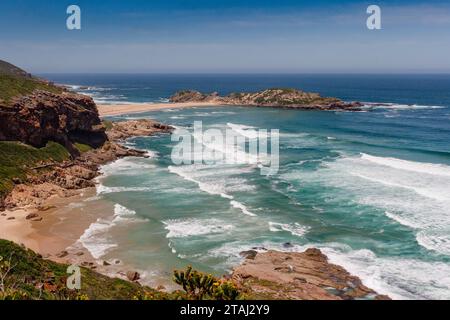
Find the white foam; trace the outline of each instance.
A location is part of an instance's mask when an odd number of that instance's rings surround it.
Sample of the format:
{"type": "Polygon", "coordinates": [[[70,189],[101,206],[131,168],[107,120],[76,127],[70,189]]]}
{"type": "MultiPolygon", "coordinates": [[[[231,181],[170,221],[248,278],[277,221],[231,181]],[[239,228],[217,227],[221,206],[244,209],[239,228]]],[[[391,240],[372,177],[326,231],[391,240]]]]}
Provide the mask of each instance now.
{"type": "Polygon", "coordinates": [[[379,157],[366,154],[362,152],[361,159],[369,161],[374,163],[380,165],[402,170],[406,170],[421,173],[445,176],[450,177],[450,166],[445,165],[410,161],[399,159],[387,157],[379,157]]]}
{"type": "MultiPolygon", "coordinates": [[[[126,158],[119,159],[111,163],[104,165],[100,167],[100,172],[104,175],[135,175],[142,174],[142,171],[154,169],[157,167],[150,163],[145,163],[146,159],[128,157],[126,158]]],[[[149,150],[146,150],[146,155],[152,158],[158,156],[157,152],[149,150]]]]}
{"type": "Polygon", "coordinates": [[[250,139],[256,139],[259,137],[258,132],[259,131],[256,131],[255,127],[240,124],[228,123],[227,122],[227,126],[231,128],[232,130],[241,135],[250,139]]]}
{"type": "Polygon", "coordinates": [[[450,265],[439,262],[427,262],[413,259],[386,257],[377,257],[371,250],[351,250],[348,248],[344,249],[336,247],[321,248],[329,258],[331,262],[342,266],[351,273],[361,278],[365,285],[382,294],[386,294],[395,299],[450,299],[450,265]]]}
{"type": "Polygon", "coordinates": [[[286,224],[273,222],[269,222],[269,229],[271,232],[275,232],[286,231],[296,236],[302,237],[309,229],[308,227],[300,225],[299,223],[286,224]]]}
{"type": "Polygon", "coordinates": [[[365,285],[380,294],[385,294],[394,299],[450,299],[450,264],[438,262],[428,262],[414,259],[391,257],[380,257],[370,250],[365,249],[355,250],[345,245],[334,243],[321,244],[313,243],[301,246],[295,244],[288,248],[278,243],[267,242],[257,243],[243,243],[237,241],[226,243],[209,251],[198,259],[202,260],[211,257],[227,259],[222,267],[231,268],[243,260],[239,253],[246,250],[253,249],[257,251],[273,250],[292,252],[302,252],[311,247],[319,248],[328,257],[330,262],[344,267],[351,274],[360,278],[365,285]]]}
{"type": "Polygon", "coordinates": [[[136,214],[137,213],[133,210],[127,208],[119,204],[115,204],[114,209],[114,218],[112,222],[115,223],[123,221],[133,221],[133,218],[136,214]]]}
{"type": "Polygon", "coordinates": [[[90,225],[81,236],[78,241],[80,243],[88,250],[95,259],[99,259],[114,248],[118,246],[118,244],[112,241],[111,237],[107,234],[109,230],[120,223],[128,223],[133,222],[144,221],[146,220],[135,218],[136,212],[119,204],[114,204],[114,215],[110,218],[100,218],[95,222],[90,224],[90,225]]]}
{"type": "Polygon", "coordinates": [[[422,163],[388,157],[386,158],[362,154],[358,156],[344,156],[333,162],[324,162],[320,168],[314,171],[299,169],[279,176],[283,179],[289,181],[302,181],[302,183],[318,184],[334,187],[333,198],[340,203],[347,203],[351,201],[381,209],[388,217],[405,226],[415,229],[417,240],[420,245],[430,250],[449,255],[449,251],[445,244],[447,239],[442,239],[441,226],[450,226],[450,180],[449,173],[450,167],[442,164],[422,163]]]}
{"type": "Polygon", "coordinates": [[[215,114],[221,114],[225,115],[230,114],[236,114],[236,112],[230,111],[214,111],[210,113],[215,114]]]}
{"type": "MultiPolygon", "coordinates": [[[[146,151],[145,155],[150,158],[155,159],[153,158],[157,158],[159,157],[159,153],[156,151],[150,150],[146,150],[146,151]]],[[[143,168],[156,168],[156,166],[152,165],[146,165],[148,166],[143,168]]]]}
{"type": "MultiPolygon", "coordinates": [[[[194,137],[196,143],[202,145],[211,152],[202,152],[203,161],[210,160],[217,164],[238,164],[249,165],[256,164],[261,160],[261,155],[253,154],[242,149],[246,147],[235,144],[235,141],[226,141],[229,139],[223,139],[223,141],[204,141],[202,133],[194,132],[192,136],[194,137]],[[204,159],[209,153],[213,157],[210,159],[204,159]]],[[[199,147],[198,150],[202,150],[199,147]]],[[[194,146],[194,150],[196,149],[194,146]]]]}
{"type": "Polygon", "coordinates": [[[147,187],[108,187],[101,184],[97,184],[96,187],[97,195],[107,194],[111,193],[132,192],[147,192],[155,190],[153,189],[155,188],[147,187]]]}
{"type": "Polygon", "coordinates": [[[229,202],[233,207],[239,209],[245,214],[251,216],[255,216],[257,215],[249,211],[245,205],[237,201],[233,200],[229,202]]]}
{"type": "Polygon", "coordinates": [[[81,236],[78,241],[86,248],[95,259],[98,259],[103,256],[112,249],[118,246],[118,245],[110,240],[105,234],[114,224],[113,222],[102,219],[99,218],[96,222],[92,223],[84,232],[81,236]]]}
{"type": "Polygon", "coordinates": [[[231,178],[230,175],[242,173],[249,170],[245,168],[214,166],[201,165],[186,165],[182,166],[168,166],[169,171],[182,177],[186,180],[197,184],[200,190],[212,195],[217,195],[223,198],[230,200],[230,205],[240,210],[245,214],[251,216],[256,216],[255,214],[249,211],[245,205],[235,200],[233,196],[228,193],[231,192],[247,192],[254,191],[255,187],[248,184],[246,180],[241,178],[231,178]]]}
{"type": "Polygon", "coordinates": [[[366,107],[374,109],[379,109],[400,110],[412,110],[433,109],[439,109],[446,108],[443,106],[435,106],[421,105],[413,104],[409,105],[405,104],[382,104],[378,105],[374,104],[368,104],[370,105],[366,105],[366,107]]]}
{"type": "Polygon", "coordinates": [[[439,228],[428,230],[421,231],[417,233],[416,238],[419,244],[429,250],[437,252],[441,254],[450,255],[450,231],[447,225],[447,229],[441,230],[439,228]]]}
{"type": "Polygon", "coordinates": [[[197,219],[189,218],[187,219],[176,219],[163,221],[165,229],[169,231],[166,237],[169,238],[182,238],[194,236],[199,236],[213,234],[223,233],[228,231],[232,229],[234,225],[228,224],[222,221],[215,219],[197,219]]]}

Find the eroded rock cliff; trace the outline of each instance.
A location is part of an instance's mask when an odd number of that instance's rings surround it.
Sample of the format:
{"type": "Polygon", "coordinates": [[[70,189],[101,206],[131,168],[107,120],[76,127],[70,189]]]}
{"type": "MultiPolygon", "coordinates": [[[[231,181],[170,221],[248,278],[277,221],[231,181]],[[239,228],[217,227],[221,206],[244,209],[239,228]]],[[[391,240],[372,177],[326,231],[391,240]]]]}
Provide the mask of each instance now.
{"type": "Polygon", "coordinates": [[[48,141],[54,141],[60,143],[69,151],[72,156],[77,156],[81,153],[73,145],[78,142],[95,148],[104,144],[107,139],[104,127],[99,117],[96,105],[90,97],[65,91],[59,94],[40,90],[36,90],[31,94],[14,98],[8,104],[0,104],[0,140],[7,141],[19,141],[37,147],[44,147],[48,141]]]}

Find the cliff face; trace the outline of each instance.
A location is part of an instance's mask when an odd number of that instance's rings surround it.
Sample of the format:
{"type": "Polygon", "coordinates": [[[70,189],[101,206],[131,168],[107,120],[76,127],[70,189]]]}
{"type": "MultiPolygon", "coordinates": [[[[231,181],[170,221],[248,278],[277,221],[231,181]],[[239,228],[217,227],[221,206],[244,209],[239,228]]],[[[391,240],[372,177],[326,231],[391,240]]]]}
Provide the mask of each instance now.
{"type": "Polygon", "coordinates": [[[13,141],[20,141],[35,147],[44,147],[48,141],[54,141],[64,145],[73,157],[79,155],[79,151],[72,144],[77,142],[96,147],[102,146],[107,139],[104,127],[101,123],[95,103],[90,97],[67,92],[63,92],[58,94],[40,90],[36,90],[31,94],[14,98],[7,104],[0,104],[0,140],[13,141]]]}
{"type": "Polygon", "coordinates": [[[178,92],[170,98],[170,102],[213,102],[228,105],[250,106],[261,107],[274,107],[309,110],[340,110],[359,111],[362,104],[356,102],[346,103],[339,99],[330,97],[322,97],[316,93],[310,93],[295,89],[268,89],[253,93],[232,93],[226,96],[220,96],[215,92],[211,94],[204,94],[200,92],[192,90],[186,90],[178,92]]]}

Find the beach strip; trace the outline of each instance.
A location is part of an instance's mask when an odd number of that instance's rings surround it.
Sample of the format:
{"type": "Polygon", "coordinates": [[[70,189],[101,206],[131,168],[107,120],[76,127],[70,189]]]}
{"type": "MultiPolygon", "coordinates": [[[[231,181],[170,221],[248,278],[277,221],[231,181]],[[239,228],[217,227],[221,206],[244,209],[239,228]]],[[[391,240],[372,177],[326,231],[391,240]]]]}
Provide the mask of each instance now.
{"type": "Polygon", "coordinates": [[[154,111],[168,109],[176,109],[198,107],[211,107],[220,106],[221,104],[217,102],[187,102],[183,103],[153,103],[131,104],[99,104],[97,105],[100,117],[110,116],[114,116],[126,114],[141,113],[150,111],[154,111]]]}

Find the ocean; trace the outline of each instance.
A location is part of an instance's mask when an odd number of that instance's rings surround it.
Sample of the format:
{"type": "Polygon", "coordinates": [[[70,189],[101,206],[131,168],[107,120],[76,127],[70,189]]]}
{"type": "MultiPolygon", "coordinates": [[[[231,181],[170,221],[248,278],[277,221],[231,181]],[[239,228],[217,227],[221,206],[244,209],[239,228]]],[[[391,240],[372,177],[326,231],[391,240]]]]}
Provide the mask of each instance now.
{"type": "Polygon", "coordinates": [[[169,135],[133,138],[127,141],[127,145],[148,151],[149,159],[133,158],[122,159],[101,168],[104,174],[98,179],[97,196],[86,202],[87,209],[93,202],[102,201],[110,203],[110,212],[103,212],[78,241],[98,259],[120,259],[140,271],[148,280],[165,278],[169,280],[172,269],[191,265],[200,270],[220,275],[228,272],[243,259],[238,254],[244,250],[275,249],[289,251],[302,251],[309,247],[318,247],[334,262],[361,278],[366,285],[393,298],[416,299],[450,299],[450,75],[109,75],[42,75],[58,83],[68,84],[81,93],[90,95],[99,103],[124,103],[165,102],[176,90],[189,89],[225,94],[235,91],[252,91],[275,87],[293,87],[343,99],[377,104],[365,112],[332,112],[283,110],[267,108],[225,107],[206,107],[187,109],[171,109],[109,118],[115,120],[152,118],[180,129],[192,129],[194,121],[202,120],[204,129],[233,130],[244,135],[252,129],[280,129],[280,164],[278,174],[261,176],[259,167],[253,163],[245,164],[207,165],[203,164],[175,165],[170,158],[174,143],[169,135]]]}

